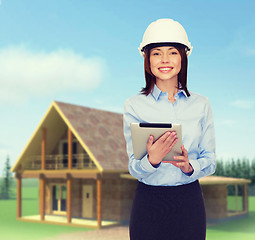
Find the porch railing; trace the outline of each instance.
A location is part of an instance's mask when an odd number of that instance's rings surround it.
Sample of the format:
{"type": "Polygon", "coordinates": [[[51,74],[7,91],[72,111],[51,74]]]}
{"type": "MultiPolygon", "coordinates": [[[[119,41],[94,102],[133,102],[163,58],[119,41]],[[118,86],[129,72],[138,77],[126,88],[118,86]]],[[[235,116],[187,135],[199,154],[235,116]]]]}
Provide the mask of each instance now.
{"type": "MultiPolygon", "coordinates": [[[[57,155],[46,155],[45,158],[45,169],[48,170],[54,170],[67,169],[68,167],[68,155],[59,154],[57,155]]],[[[73,154],[72,157],[72,169],[92,169],[96,168],[96,166],[89,156],[86,154],[73,154]]],[[[27,163],[24,167],[25,170],[40,170],[41,168],[41,155],[35,155],[28,157],[27,162],[27,163]]]]}

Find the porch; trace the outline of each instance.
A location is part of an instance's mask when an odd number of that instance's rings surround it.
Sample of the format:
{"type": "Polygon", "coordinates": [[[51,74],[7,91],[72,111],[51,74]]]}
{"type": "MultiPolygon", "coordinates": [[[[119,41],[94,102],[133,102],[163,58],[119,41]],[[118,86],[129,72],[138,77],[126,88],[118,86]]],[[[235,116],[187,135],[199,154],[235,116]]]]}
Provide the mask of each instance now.
{"type": "Polygon", "coordinates": [[[57,174],[49,174],[47,170],[43,173],[39,173],[39,214],[31,216],[22,216],[22,200],[21,195],[22,177],[29,177],[28,172],[21,175],[16,174],[17,180],[17,219],[24,221],[36,221],[50,223],[78,225],[95,228],[98,228],[119,223],[116,221],[106,221],[102,219],[102,202],[101,198],[102,194],[102,179],[100,174],[96,173],[86,173],[83,169],[80,174],[76,172],[70,173],[60,173],[64,176],[57,174]],[[90,186],[93,185],[90,192],[88,192],[86,187],[90,186]],[[52,178],[47,178],[51,176],[52,178]]]}
{"type": "MultiPolygon", "coordinates": [[[[46,214],[44,220],[42,221],[40,217],[40,215],[24,216],[19,219],[19,220],[23,221],[32,222],[37,222],[55,224],[66,225],[70,225],[83,227],[92,228],[98,228],[98,224],[97,219],[76,218],[72,218],[70,224],[67,220],[67,216],[63,216],[49,215],[46,214]]],[[[116,221],[110,221],[102,220],[101,223],[101,227],[110,227],[119,225],[120,223],[116,221]]]]}

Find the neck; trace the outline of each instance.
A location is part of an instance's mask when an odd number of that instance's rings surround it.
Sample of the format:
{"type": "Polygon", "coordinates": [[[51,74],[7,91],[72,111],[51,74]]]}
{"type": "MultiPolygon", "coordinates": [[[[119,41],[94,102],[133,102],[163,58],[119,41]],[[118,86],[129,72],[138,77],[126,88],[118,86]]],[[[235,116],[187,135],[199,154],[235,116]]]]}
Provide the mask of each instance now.
{"type": "Polygon", "coordinates": [[[169,97],[169,98],[173,98],[178,91],[178,82],[177,77],[176,79],[166,80],[164,80],[156,79],[156,84],[159,89],[163,92],[167,92],[169,97]]]}

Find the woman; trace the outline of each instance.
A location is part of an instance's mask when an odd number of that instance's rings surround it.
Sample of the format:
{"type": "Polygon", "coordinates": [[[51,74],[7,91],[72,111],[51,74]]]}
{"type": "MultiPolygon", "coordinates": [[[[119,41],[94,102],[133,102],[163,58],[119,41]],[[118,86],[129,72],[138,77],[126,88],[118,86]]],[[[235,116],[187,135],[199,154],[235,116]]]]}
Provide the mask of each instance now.
{"type": "Polygon", "coordinates": [[[214,173],[216,165],[215,160],[215,149],[214,126],[210,104],[207,98],[197,94],[189,92],[187,88],[187,56],[191,54],[192,48],[184,28],[177,22],[170,19],[159,19],[149,25],[145,32],[139,50],[144,59],[146,85],[140,93],[126,100],[124,107],[124,133],[127,145],[127,151],[129,158],[129,170],[131,175],[139,180],[133,203],[130,221],[130,240],[137,240],[175,240],[192,239],[196,240],[205,239],[206,231],[206,220],[204,204],[201,190],[198,179],[214,173]],[[182,125],[182,140],[174,133],[167,132],[155,142],[152,135],[148,140],[147,147],[147,154],[141,159],[134,159],[130,129],[130,124],[134,122],[148,122],[177,123],[182,125]],[[162,161],[165,155],[169,153],[177,141],[182,141],[182,155],[173,157],[175,161],[167,162],[162,161]]]}

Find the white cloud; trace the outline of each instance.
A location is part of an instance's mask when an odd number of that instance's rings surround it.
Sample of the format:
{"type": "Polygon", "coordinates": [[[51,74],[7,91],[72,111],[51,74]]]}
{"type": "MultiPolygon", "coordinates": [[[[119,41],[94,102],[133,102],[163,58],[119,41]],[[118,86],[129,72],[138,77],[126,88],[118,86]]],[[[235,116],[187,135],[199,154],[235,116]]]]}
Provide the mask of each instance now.
{"type": "Polygon", "coordinates": [[[235,107],[242,109],[251,109],[253,108],[255,104],[254,101],[244,100],[236,100],[230,103],[230,104],[235,107]]]}
{"type": "Polygon", "coordinates": [[[98,87],[103,77],[105,67],[105,63],[103,59],[98,57],[85,58],[81,55],[77,54],[70,50],[59,50],[47,53],[45,52],[33,52],[23,47],[10,47],[5,49],[0,49],[0,81],[1,85],[0,92],[0,105],[7,103],[13,103],[25,100],[30,97],[35,96],[44,96],[61,92],[90,90],[98,87]]]}

